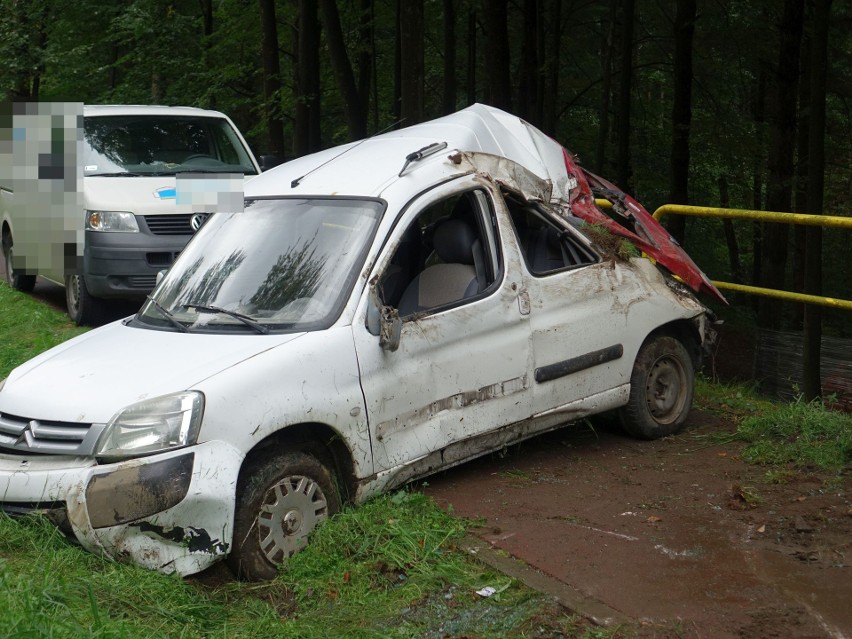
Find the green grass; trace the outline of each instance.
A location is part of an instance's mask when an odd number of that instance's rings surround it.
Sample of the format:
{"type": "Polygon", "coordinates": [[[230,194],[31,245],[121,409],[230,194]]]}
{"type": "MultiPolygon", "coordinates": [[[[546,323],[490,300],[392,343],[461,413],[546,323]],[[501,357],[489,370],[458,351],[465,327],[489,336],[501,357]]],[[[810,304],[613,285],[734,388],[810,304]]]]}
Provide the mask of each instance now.
{"type": "Polygon", "coordinates": [[[781,479],[791,468],[800,470],[815,469],[838,473],[845,471],[852,463],[852,415],[827,409],[823,403],[798,401],[787,404],[778,404],[758,397],[753,389],[740,385],[711,384],[700,378],[696,386],[695,404],[696,408],[717,414],[734,423],[737,427],[734,433],[723,436],[726,440],[746,442],[741,458],[752,463],[786,468],[770,469],[771,478],[781,479]]]}
{"type": "Polygon", "coordinates": [[[453,546],[465,530],[465,523],[440,510],[423,494],[400,492],[375,499],[362,507],[346,510],[319,529],[307,549],[294,557],[276,581],[262,585],[231,582],[215,587],[112,562],[87,552],[66,540],[51,524],[38,516],[15,521],[0,515],[0,620],[6,637],[107,637],[111,638],[166,637],[382,638],[389,637],[624,637],[621,630],[602,630],[567,614],[549,598],[483,566],[453,546]],[[500,592],[489,598],[480,597],[474,591],[490,584],[500,592]]]}
{"type": "Polygon", "coordinates": [[[65,314],[53,309],[25,294],[10,289],[5,282],[0,282],[0,379],[5,378],[12,369],[43,351],[87,330],[73,325],[65,314]]]}
{"type": "Polygon", "coordinates": [[[832,471],[841,471],[852,463],[852,416],[827,409],[819,402],[800,402],[778,406],[772,413],[756,415],[743,419],[736,432],[736,438],[748,443],[743,452],[743,458],[754,463],[777,465],[791,464],[800,468],[815,468],[832,471]]]}

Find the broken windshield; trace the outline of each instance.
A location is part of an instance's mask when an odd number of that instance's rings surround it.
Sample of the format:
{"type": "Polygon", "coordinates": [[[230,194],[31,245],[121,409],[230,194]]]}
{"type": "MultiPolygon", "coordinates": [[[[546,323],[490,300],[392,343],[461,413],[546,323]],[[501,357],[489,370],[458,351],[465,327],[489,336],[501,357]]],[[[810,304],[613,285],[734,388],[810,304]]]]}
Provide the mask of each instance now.
{"type": "Polygon", "coordinates": [[[269,331],[314,330],[330,326],[342,310],[359,272],[383,210],[383,203],[374,200],[330,199],[260,199],[247,201],[243,213],[216,213],[204,225],[196,238],[190,243],[136,318],[139,324],[176,331],[175,320],[194,331],[263,332],[269,331]],[[164,308],[171,318],[164,316],[164,308]]]}

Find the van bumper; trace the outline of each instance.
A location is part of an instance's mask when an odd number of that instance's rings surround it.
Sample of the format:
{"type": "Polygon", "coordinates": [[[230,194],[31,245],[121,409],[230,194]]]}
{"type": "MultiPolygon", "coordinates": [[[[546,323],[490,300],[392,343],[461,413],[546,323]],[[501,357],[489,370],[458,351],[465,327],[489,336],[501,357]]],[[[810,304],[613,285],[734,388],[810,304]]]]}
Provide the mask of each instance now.
{"type": "Polygon", "coordinates": [[[8,513],[45,512],[64,529],[71,532],[85,549],[101,553],[114,560],[135,563],[161,572],[187,575],[202,571],[229,553],[233,528],[236,483],[243,455],[227,443],[216,441],[142,458],[101,465],[91,458],[55,456],[34,457],[0,454],[0,508],[8,513]]]}
{"type": "Polygon", "coordinates": [[[86,231],[83,271],[87,288],[92,296],[100,298],[142,298],[154,289],[157,272],[169,268],[192,236],[188,235],[168,235],[160,236],[148,233],[115,233],[86,231]]]}

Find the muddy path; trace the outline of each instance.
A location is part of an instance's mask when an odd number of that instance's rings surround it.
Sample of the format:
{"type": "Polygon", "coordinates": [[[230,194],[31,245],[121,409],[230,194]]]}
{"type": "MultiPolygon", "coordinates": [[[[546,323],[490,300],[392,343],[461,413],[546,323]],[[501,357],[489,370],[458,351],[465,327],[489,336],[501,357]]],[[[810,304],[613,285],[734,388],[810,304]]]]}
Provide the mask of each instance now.
{"type": "Polygon", "coordinates": [[[626,631],[641,637],[730,637],[839,638],[852,636],[852,520],[848,476],[827,484],[825,476],[798,473],[783,484],[768,483],[765,468],[748,465],[738,458],[739,444],[715,445],[706,435],[733,430],[733,426],[710,414],[694,411],[683,434],[654,442],[633,441],[609,425],[571,427],[534,439],[510,450],[431,477],[423,490],[458,515],[475,519],[479,525],[472,531],[485,547],[506,552],[579,592],[589,602],[599,602],[620,621],[628,619],[626,631]]]}

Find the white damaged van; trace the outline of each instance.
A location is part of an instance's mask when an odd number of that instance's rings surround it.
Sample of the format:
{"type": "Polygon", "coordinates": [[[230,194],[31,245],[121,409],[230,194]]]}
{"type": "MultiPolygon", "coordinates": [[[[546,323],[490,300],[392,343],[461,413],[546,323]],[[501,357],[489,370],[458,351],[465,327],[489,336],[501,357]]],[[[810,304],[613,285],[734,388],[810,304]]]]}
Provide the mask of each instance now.
{"type": "Polygon", "coordinates": [[[154,288],[157,272],[167,269],[215,207],[191,209],[178,207],[177,176],[207,174],[239,176],[236,189],[241,207],[243,179],[257,175],[261,169],[236,125],[223,113],[187,107],[147,106],[97,106],[65,104],[60,112],[56,104],[27,105],[12,115],[12,143],[27,150],[13,155],[0,176],[0,194],[2,246],[8,283],[17,290],[32,291],[36,275],[65,286],[69,316],[79,324],[100,323],[106,298],[143,299],[154,288]]]}

